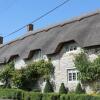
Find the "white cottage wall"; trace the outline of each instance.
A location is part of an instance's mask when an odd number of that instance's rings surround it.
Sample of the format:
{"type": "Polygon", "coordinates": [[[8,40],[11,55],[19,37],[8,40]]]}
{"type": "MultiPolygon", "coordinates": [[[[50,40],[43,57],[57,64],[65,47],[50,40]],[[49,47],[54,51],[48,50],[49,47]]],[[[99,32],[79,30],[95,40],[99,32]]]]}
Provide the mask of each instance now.
{"type": "MultiPolygon", "coordinates": [[[[68,70],[75,69],[74,61],[73,61],[75,57],[74,57],[75,55],[80,53],[80,52],[83,50],[79,47],[78,46],[76,50],[68,51],[66,51],[66,45],[65,45],[58,54],[54,55],[53,55],[49,58],[51,58],[51,61],[55,68],[54,79],[50,80],[53,81],[55,84],[55,92],[58,92],[59,90],[59,86],[60,88],[61,83],[64,83],[67,88],[68,86],[69,90],[75,90],[76,87],[78,82],[80,81],[69,82],[68,79],[68,70]]],[[[15,62],[15,67],[16,69],[20,69],[21,67],[25,67],[27,64],[23,59],[17,58],[15,62]]],[[[88,50],[89,59],[92,61],[97,58],[97,53],[93,52],[96,50],[94,49],[90,49],[92,50],[88,50]]],[[[35,61],[37,61],[41,59],[41,56],[38,55],[41,55],[39,52],[39,54],[37,53],[35,54],[34,54],[31,60],[30,61],[30,62],[35,61]],[[37,54],[37,58],[36,56],[37,54]]],[[[39,84],[43,92],[45,82],[42,81],[44,80],[40,81],[39,80],[39,84]]],[[[87,85],[86,88],[86,92],[89,93],[93,90],[87,85]]],[[[46,60],[47,62],[48,58],[47,56],[42,54],[42,55],[42,59],[46,60]]]]}
{"type": "Polygon", "coordinates": [[[78,46],[77,50],[75,50],[67,52],[65,49],[65,47],[63,47],[60,53],[55,56],[52,57],[51,60],[55,68],[55,75],[54,73],[55,77],[55,80],[56,90],[54,91],[58,92],[59,90],[59,86],[60,88],[61,83],[64,83],[67,88],[68,86],[69,90],[75,89],[75,88],[77,84],[77,82],[71,82],[73,83],[70,82],[69,84],[68,79],[67,75],[68,77],[67,70],[70,69],[75,69],[75,66],[73,60],[74,60],[74,56],[79,53],[81,52],[80,46],[79,48],[78,46]]]}
{"type": "Polygon", "coordinates": [[[15,69],[20,69],[26,66],[26,64],[24,60],[18,57],[15,61],[15,69]]]}

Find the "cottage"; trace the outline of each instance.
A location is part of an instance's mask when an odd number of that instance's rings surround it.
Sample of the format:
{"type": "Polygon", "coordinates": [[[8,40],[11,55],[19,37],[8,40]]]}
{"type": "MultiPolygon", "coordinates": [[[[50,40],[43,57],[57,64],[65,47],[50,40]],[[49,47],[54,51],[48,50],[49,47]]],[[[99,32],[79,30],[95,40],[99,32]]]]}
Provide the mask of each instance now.
{"type": "MultiPolygon", "coordinates": [[[[73,61],[74,59],[74,55],[80,53],[83,48],[88,54],[91,60],[95,59],[100,52],[100,12],[98,11],[96,12],[79,17],[75,18],[75,19],[54,25],[53,26],[42,29],[41,30],[33,31],[33,26],[32,24],[28,25],[28,31],[24,36],[17,39],[9,43],[3,45],[1,44],[0,51],[0,64],[2,69],[2,65],[11,61],[11,60],[15,60],[15,68],[17,69],[21,69],[19,68],[24,67],[31,61],[36,61],[41,59],[48,60],[50,59],[55,68],[55,71],[54,76],[51,80],[55,83],[55,90],[57,93],[62,82],[64,83],[67,88],[68,86],[70,90],[75,89],[76,86],[79,81],[77,77],[79,72],[76,69],[73,61]]],[[[1,43],[2,43],[2,37],[0,37],[1,43]]],[[[87,90],[88,91],[89,91],[88,87],[87,90]]]]}

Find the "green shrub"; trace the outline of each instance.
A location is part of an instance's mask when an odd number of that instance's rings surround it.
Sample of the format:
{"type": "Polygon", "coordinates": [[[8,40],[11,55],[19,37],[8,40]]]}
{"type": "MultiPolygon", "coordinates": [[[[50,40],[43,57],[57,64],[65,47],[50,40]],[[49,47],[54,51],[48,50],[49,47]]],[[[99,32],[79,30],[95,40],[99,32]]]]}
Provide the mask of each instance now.
{"type": "MultiPolygon", "coordinates": [[[[66,95],[64,94],[60,96],[60,100],[99,100],[97,99],[93,99],[93,97],[89,95],[83,94],[79,95],[81,94],[70,94],[66,95]]],[[[100,97],[99,98],[100,100],[100,97]]]]}
{"type": "Polygon", "coordinates": [[[85,89],[82,89],[81,85],[82,84],[78,83],[75,91],[78,95],[79,94],[85,93],[85,89]]]}
{"type": "Polygon", "coordinates": [[[48,93],[50,94],[43,94],[42,100],[60,100],[60,95],[55,93],[51,94],[53,93],[48,93]]]}
{"type": "Polygon", "coordinates": [[[61,94],[67,94],[68,92],[68,88],[65,88],[64,82],[63,84],[62,82],[59,90],[60,95],[61,94]]]}
{"type": "Polygon", "coordinates": [[[24,92],[24,96],[23,100],[30,100],[30,93],[28,92],[24,92]]]}
{"type": "Polygon", "coordinates": [[[28,92],[16,89],[0,89],[0,99],[6,99],[21,100],[100,100],[100,95],[95,96],[84,94],[74,94],[76,93],[70,94],[64,94],[50,93],[43,93],[45,94],[33,92],[28,92]]]}
{"type": "Polygon", "coordinates": [[[24,96],[24,100],[42,100],[42,93],[30,92],[25,92],[24,96]]]}
{"type": "Polygon", "coordinates": [[[21,90],[11,89],[0,89],[0,98],[3,99],[13,99],[22,100],[23,98],[23,93],[25,93],[21,90]]]}
{"type": "Polygon", "coordinates": [[[11,62],[3,66],[5,67],[1,70],[0,71],[0,80],[3,84],[3,86],[1,87],[5,88],[9,88],[16,87],[16,88],[28,91],[32,91],[32,90],[35,86],[40,78],[45,78],[45,79],[50,77],[50,75],[52,75],[54,71],[54,68],[51,62],[49,61],[39,60],[41,61],[30,63],[32,64],[28,64],[25,68],[18,69],[17,71],[17,69],[15,70],[14,66],[14,62],[11,62]]]}
{"type": "Polygon", "coordinates": [[[33,89],[32,92],[41,92],[41,90],[39,89],[33,89]]]}
{"type": "Polygon", "coordinates": [[[100,100],[100,96],[94,96],[93,95],[92,100],[100,100]]]}
{"type": "Polygon", "coordinates": [[[42,100],[42,94],[40,93],[31,92],[30,95],[30,100],[42,100]]]}
{"type": "Polygon", "coordinates": [[[1,87],[6,88],[11,88],[11,81],[13,76],[14,68],[14,62],[9,62],[11,63],[6,64],[2,70],[0,70],[0,82],[4,83],[3,84],[3,86],[1,87]]]}
{"type": "Polygon", "coordinates": [[[48,93],[53,92],[53,87],[49,80],[47,80],[44,90],[44,93],[48,93]]]}
{"type": "Polygon", "coordinates": [[[60,95],[60,100],[70,100],[70,96],[68,95],[63,94],[65,95],[60,95]]]}

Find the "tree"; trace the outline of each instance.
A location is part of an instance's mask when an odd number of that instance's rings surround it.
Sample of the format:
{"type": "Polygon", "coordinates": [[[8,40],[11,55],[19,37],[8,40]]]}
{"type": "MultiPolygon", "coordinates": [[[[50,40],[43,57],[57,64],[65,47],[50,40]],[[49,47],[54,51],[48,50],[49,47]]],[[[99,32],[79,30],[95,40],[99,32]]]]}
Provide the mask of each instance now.
{"type": "Polygon", "coordinates": [[[68,92],[68,87],[66,90],[64,83],[61,83],[61,85],[59,91],[60,94],[67,94],[68,92]]]}
{"type": "Polygon", "coordinates": [[[44,93],[49,93],[54,92],[53,89],[53,88],[49,80],[47,80],[46,83],[44,90],[44,93]]]}
{"type": "Polygon", "coordinates": [[[80,83],[78,83],[75,91],[76,93],[81,94],[85,92],[84,88],[83,90],[80,83]]]}
{"type": "Polygon", "coordinates": [[[4,67],[0,72],[0,80],[3,84],[5,89],[6,88],[11,88],[11,84],[12,84],[11,80],[13,75],[14,69],[14,62],[10,62],[10,63],[4,66],[4,67]]]}

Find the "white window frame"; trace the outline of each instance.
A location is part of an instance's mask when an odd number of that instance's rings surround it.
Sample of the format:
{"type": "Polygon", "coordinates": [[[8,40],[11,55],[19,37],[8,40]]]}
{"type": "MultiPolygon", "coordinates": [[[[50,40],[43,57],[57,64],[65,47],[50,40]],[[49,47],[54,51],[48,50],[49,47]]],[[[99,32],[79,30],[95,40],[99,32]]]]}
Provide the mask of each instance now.
{"type": "Polygon", "coordinates": [[[78,83],[79,82],[78,77],[79,71],[76,69],[67,69],[67,79],[68,83],[78,83]]]}
{"type": "Polygon", "coordinates": [[[65,48],[67,52],[73,51],[77,50],[78,46],[75,44],[69,44],[71,45],[66,45],[65,48]]]}

